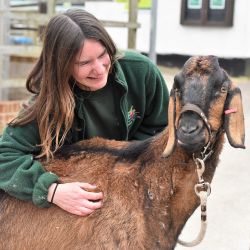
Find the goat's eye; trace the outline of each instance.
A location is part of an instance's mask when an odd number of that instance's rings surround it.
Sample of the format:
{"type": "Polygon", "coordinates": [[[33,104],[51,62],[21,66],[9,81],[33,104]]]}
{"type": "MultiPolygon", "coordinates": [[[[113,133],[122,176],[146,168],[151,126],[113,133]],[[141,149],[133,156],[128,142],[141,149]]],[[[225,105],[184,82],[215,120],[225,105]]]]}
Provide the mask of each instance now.
{"type": "Polygon", "coordinates": [[[227,89],[224,85],[223,87],[222,85],[221,90],[222,93],[226,93],[227,91],[227,89]]]}

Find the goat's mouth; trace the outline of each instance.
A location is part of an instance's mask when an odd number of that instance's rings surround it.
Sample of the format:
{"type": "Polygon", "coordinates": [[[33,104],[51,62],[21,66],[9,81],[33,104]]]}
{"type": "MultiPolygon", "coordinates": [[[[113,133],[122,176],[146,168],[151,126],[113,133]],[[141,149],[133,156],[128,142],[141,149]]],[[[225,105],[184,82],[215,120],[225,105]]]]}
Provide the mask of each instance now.
{"type": "Polygon", "coordinates": [[[181,147],[186,151],[192,153],[198,152],[202,150],[203,148],[207,143],[209,139],[207,128],[204,125],[202,121],[198,120],[198,121],[190,123],[190,122],[184,121],[181,122],[178,129],[177,130],[177,141],[180,147],[181,147]]]}
{"type": "Polygon", "coordinates": [[[192,141],[186,142],[184,142],[180,140],[177,141],[181,148],[182,148],[186,151],[191,153],[200,152],[206,144],[205,140],[204,140],[197,142],[192,141]]]}

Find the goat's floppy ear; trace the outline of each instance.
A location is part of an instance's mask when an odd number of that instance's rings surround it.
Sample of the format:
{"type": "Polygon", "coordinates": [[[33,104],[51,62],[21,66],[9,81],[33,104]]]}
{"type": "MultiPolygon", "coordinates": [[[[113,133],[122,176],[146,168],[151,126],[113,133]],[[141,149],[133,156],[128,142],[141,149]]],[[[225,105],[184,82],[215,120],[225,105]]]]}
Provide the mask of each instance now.
{"type": "Polygon", "coordinates": [[[170,95],[168,110],[168,126],[169,134],[168,141],[163,153],[163,157],[167,157],[173,152],[176,142],[176,121],[178,118],[180,114],[180,95],[179,91],[180,85],[184,82],[183,78],[182,73],[175,74],[173,86],[171,90],[170,95]]]}
{"type": "Polygon", "coordinates": [[[176,111],[176,98],[175,89],[171,89],[169,101],[168,112],[168,125],[169,135],[167,145],[163,153],[163,157],[168,157],[173,151],[176,141],[176,131],[175,127],[176,111]]]}
{"type": "Polygon", "coordinates": [[[176,142],[176,118],[179,114],[178,115],[178,111],[180,108],[180,99],[178,91],[174,88],[175,86],[175,84],[174,83],[174,87],[171,89],[169,102],[168,113],[168,124],[169,136],[168,140],[167,145],[163,153],[163,157],[168,157],[173,152],[176,142]]]}
{"type": "Polygon", "coordinates": [[[242,103],[241,92],[239,88],[232,84],[228,94],[225,106],[225,115],[224,128],[230,145],[236,148],[245,148],[244,144],[245,138],[245,132],[244,121],[243,108],[242,103]]]}

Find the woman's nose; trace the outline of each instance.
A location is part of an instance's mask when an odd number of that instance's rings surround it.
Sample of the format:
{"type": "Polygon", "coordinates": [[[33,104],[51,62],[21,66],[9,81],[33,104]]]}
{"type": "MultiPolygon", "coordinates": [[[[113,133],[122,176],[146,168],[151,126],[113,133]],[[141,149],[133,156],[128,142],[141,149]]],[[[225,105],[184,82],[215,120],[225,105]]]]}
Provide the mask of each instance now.
{"type": "Polygon", "coordinates": [[[102,62],[101,60],[96,60],[93,66],[93,70],[98,74],[103,74],[105,71],[105,66],[102,62]]]}

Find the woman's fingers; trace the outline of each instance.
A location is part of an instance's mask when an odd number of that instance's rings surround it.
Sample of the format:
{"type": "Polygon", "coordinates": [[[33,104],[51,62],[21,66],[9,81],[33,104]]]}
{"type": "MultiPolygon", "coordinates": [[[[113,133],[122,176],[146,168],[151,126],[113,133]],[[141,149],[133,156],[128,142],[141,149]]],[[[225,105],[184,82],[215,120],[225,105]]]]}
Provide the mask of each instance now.
{"type": "Polygon", "coordinates": [[[97,209],[101,208],[102,206],[102,202],[103,196],[102,192],[94,192],[94,188],[95,190],[97,186],[86,183],[74,182],[75,183],[71,183],[59,184],[56,191],[53,202],[54,203],[66,211],[73,214],[83,216],[88,215],[95,211],[97,209]],[[91,190],[92,191],[87,191],[87,190],[91,190]]]}
{"type": "Polygon", "coordinates": [[[102,202],[100,201],[94,202],[96,201],[83,200],[82,202],[84,207],[92,210],[98,209],[102,206],[102,202]]]}
{"type": "Polygon", "coordinates": [[[81,188],[86,189],[96,189],[97,187],[98,186],[88,183],[80,182],[76,182],[76,184],[78,184],[81,188]]]}
{"type": "Polygon", "coordinates": [[[84,189],[82,193],[84,197],[84,198],[88,200],[95,201],[101,200],[103,199],[103,195],[102,192],[94,193],[96,192],[89,192],[85,190],[84,189]]]}
{"type": "Polygon", "coordinates": [[[79,185],[83,190],[82,194],[85,199],[93,201],[102,200],[103,198],[103,193],[101,192],[94,192],[94,189],[98,188],[94,185],[92,185],[88,183],[79,183],[79,185]],[[93,190],[93,192],[89,192],[89,191],[85,189],[89,189],[93,190]]]}
{"type": "Polygon", "coordinates": [[[97,209],[101,208],[102,206],[102,202],[93,202],[85,200],[82,202],[82,206],[76,207],[73,208],[75,209],[72,209],[71,213],[82,216],[84,216],[88,215],[92,213],[97,209]]]}

